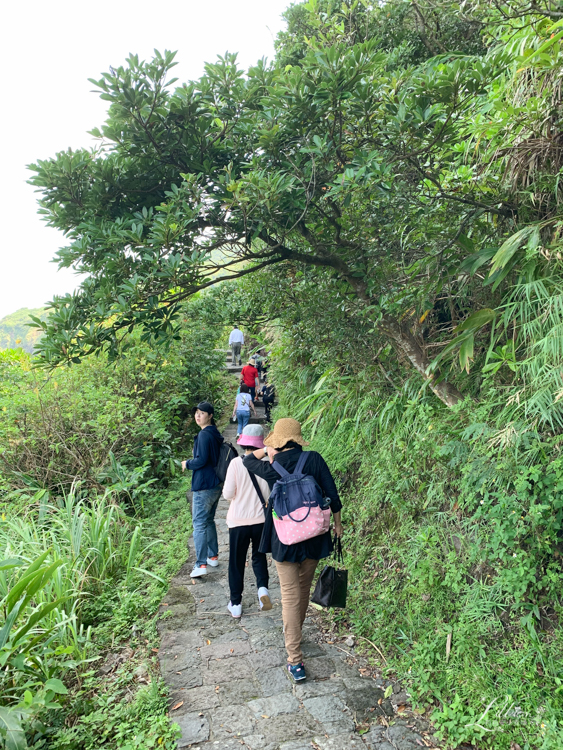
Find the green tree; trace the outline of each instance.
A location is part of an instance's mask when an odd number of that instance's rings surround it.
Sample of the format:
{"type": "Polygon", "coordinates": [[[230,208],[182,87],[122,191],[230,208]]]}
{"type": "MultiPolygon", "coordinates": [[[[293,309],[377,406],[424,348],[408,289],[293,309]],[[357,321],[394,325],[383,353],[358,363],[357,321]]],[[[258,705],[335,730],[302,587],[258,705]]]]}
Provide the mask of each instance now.
{"type": "MultiPolygon", "coordinates": [[[[98,133],[102,140],[98,152],[68,152],[37,164],[33,183],[43,190],[42,206],[51,225],[64,229],[72,244],[58,253],[61,266],[73,266],[88,277],[77,294],[56,300],[40,349],[49,364],[72,360],[103,347],[116,351],[120,332],[141,324],[150,336],[163,337],[172,332],[180,302],[201,288],[287,260],[327,269],[370,308],[379,328],[426,379],[429,360],[404,317],[409,305],[397,300],[402,288],[395,283],[397,260],[404,265],[404,253],[393,226],[408,197],[425,177],[411,167],[404,177],[392,162],[401,161],[401,131],[405,125],[411,150],[429,151],[435,141],[447,137],[448,123],[458,105],[448,81],[434,75],[438,90],[446,87],[445,102],[416,109],[415,123],[404,123],[418,93],[393,89],[382,75],[385,60],[368,42],[349,46],[343,41],[325,49],[312,49],[300,65],[287,71],[258,65],[244,78],[232,55],[207,68],[203,79],[169,92],[164,82],[174,59],[169,52],[146,64],[131,56],[127,66],[106,74],[98,83],[104,98],[111,101],[108,124],[98,133]]],[[[434,379],[430,385],[445,402],[452,403],[460,396],[452,384],[434,379]]],[[[417,246],[409,255],[408,265],[424,259],[425,250],[417,246]]],[[[473,74],[461,65],[460,77],[473,74]]],[[[468,200],[473,210],[479,201],[468,200]]]]}
{"type": "MultiPolygon", "coordinates": [[[[95,83],[110,107],[106,125],[93,133],[101,140],[96,151],[69,151],[35,165],[32,183],[42,191],[41,206],[49,224],[65,231],[71,243],[58,253],[59,262],[88,276],[76,294],[55,300],[40,348],[44,361],[53,366],[105,348],[115,357],[123,334],[139,325],[147,338],[163,342],[175,334],[180,302],[198,290],[278,264],[309,267],[334,280],[336,294],[355,297],[375,336],[391,345],[399,358],[409,363],[443,402],[454,405],[462,394],[432,363],[434,352],[466,316],[484,305],[475,291],[481,282],[460,274],[461,262],[481,248],[514,232],[522,203],[502,174],[502,163],[487,132],[483,141],[494,150],[487,170],[482,170],[480,127],[493,106],[499,111],[507,90],[498,85],[516,68],[505,42],[482,54],[451,54],[453,33],[443,33],[439,20],[451,6],[444,0],[439,13],[423,3],[409,3],[409,11],[425,14],[426,30],[447,52],[421,61],[417,66],[396,70],[397,60],[373,30],[382,10],[352,2],[337,9],[314,1],[294,11],[306,26],[296,64],[266,66],[263,60],[243,74],[231,53],[206,67],[204,77],[171,90],[174,53],[157,54],[147,63],[131,55],[126,66],[111,70],[95,83]],[[421,327],[431,311],[439,309],[442,325],[421,327]]],[[[474,353],[469,334],[447,351],[462,345],[462,366],[467,367],[474,353]]],[[[401,4],[388,3],[389,13],[399,13],[401,4]]],[[[459,22],[477,25],[474,17],[459,22]]]]}

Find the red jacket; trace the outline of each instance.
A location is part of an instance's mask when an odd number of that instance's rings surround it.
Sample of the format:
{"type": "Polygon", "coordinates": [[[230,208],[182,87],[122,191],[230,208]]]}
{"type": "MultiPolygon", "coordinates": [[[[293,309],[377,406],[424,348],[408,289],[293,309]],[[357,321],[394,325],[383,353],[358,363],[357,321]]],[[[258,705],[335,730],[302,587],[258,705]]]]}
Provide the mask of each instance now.
{"type": "Polygon", "coordinates": [[[247,365],[242,368],[241,375],[244,384],[250,387],[255,387],[256,383],[255,381],[258,376],[258,371],[253,365],[247,365]]]}

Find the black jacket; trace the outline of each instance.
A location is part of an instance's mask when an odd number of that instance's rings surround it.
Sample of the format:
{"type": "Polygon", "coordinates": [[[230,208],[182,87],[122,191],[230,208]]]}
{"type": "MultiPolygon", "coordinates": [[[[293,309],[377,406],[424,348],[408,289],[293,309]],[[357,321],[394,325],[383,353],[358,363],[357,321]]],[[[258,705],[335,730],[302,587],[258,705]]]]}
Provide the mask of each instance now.
{"type": "Polygon", "coordinates": [[[195,491],[215,488],[221,483],[215,472],[215,468],[219,458],[220,447],[224,439],[215,425],[209,425],[200,431],[194,438],[193,458],[187,461],[186,467],[193,472],[191,486],[192,491],[195,491]]]}
{"type": "MultiPolygon", "coordinates": [[[[271,552],[273,559],[279,562],[301,562],[306,559],[314,559],[319,560],[330,555],[333,549],[333,544],[330,532],[294,545],[285,545],[281,543],[277,535],[273,521],[272,512],[272,504],[268,503],[264,531],[262,537],[259,551],[265,553],[271,552]]],[[[313,476],[319,485],[325,497],[330,498],[330,506],[333,513],[339,512],[342,506],[334,480],[326,463],[320,454],[314,451],[310,451],[304,469],[304,473],[313,476]]],[[[248,470],[267,481],[271,490],[275,482],[279,479],[279,475],[270,464],[256,459],[252,453],[244,458],[244,465],[248,470]]],[[[299,459],[302,449],[297,448],[276,454],[276,461],[291,473],[295,468],[299,459]]]]}

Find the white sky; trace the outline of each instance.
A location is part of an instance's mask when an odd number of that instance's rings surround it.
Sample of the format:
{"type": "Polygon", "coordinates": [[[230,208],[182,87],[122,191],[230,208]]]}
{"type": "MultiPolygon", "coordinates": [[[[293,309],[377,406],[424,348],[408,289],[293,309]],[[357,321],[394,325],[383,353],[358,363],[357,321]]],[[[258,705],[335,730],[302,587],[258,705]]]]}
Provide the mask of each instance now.
{"type": "Polygon", "coordinates": [[[52,156],[62,150],[94,145],[87,132],[105,121],[106,104],[93,93],[88,78],[99,78],[101,72],[123,64],[129,53],[137,53],[144,59],[150,58],[153,48],[178,50],[173,75],[181,81],[197,78],[202,74],[204,62],[213,61],[226,51],[239,53],[239,62],[246,68],[263,56],[273,57],[273,39],[284,25],[280,16],[291,0],[99,0],[93,3],[82,0],[31,0],[4,4],[0,48],[3,74],[1,103],[0,134],[2,143],[0,197],[4,212],[4,221],[0,249],[0,318],[22,307],[41,307],[55,295],[70,292],[79,284],[70,270],[59,271],[51,261],[57,249],[65,244],[63,234],[45,226],[37,214],[36,193],[25,181],[31,176],[25,165],[52,156]]]}

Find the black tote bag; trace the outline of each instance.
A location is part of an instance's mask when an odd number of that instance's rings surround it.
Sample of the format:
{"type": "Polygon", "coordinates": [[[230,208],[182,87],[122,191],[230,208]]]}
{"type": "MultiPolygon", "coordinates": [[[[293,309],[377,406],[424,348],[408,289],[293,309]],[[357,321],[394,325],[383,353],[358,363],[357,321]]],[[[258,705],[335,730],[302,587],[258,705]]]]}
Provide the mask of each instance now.
{"type": "MultiPolygon", "coordinates": [[[[311,601],[325,608],[345,608],[346,604],[347,591],[348,571],[344,569],[339,569],[332,566],[325,566],[318,579],[311,601]]],[[[336,562],[343,563],[343,557],[340,537],[335,539],[335,550],[336,562]]]]}

